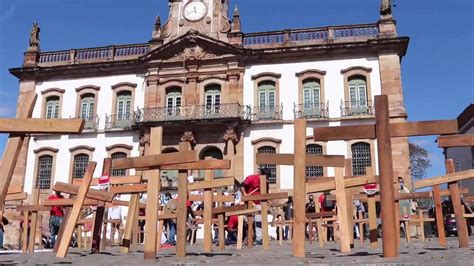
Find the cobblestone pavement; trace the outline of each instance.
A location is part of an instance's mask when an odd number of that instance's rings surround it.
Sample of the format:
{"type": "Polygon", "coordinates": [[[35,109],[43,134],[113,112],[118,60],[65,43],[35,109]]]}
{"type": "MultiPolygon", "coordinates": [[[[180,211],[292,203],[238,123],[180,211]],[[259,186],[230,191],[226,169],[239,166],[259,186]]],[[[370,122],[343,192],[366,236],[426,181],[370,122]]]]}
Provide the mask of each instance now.
{"type": "Polygon", "coordinates": [[[345,265],[349,264],[370,265],[474,265],[474,237],[470,238],[470,249],[458,249],[457,238],[450,237],[448,241],[448,249],[440,248],[436,238],[429,239],[425,242],[418,240],[408,243],[402,239],[400,255],[397,259],[385,259],[381,257],[382,252],[381,248],[372,250],[356,241],[355,247],[350,254],[344,255],[339,252],[337,245],[329,242],[323,249],[317,246],[311,246],[307,242],[307,258],[295,258],[291,256],[292,252],[291,245],[286,244],[279,246],[276,241],[271,242],[271,247],[269,251],[263,251],[261,246],[246,248],[237,251],[234,246],[228,246],[225,251],[217,251],[219,247],[214,247],[215,252],[209,257],[202,253],[202,243],[187,247],[187,259],[176,259],[175,254],[175,248],[161,250],[156,261],[144,261],[142,247],[136,251],[129,254],[120,254],[118,247],[108,248],[106,252],[96,255],[91,255],[85,252],[81,253],[78,249],[71,249],[66,258],[56,258],[52,252],[40,252],[30,255],[15,254],[7,251],[0,252],[0,265],[27,264],[31,265],[46,264],[105,265],[121,265],[128,264],[151,265],[199,265],[206,264],[221,265],[225,264],[254,265],[345,265]]]}

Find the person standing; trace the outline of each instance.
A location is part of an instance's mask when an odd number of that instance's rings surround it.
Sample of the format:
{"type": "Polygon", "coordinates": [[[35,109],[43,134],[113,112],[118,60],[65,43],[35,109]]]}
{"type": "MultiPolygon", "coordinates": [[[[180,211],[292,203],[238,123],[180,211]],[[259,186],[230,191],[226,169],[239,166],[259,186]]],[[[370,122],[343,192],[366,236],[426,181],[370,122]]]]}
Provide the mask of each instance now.
{"type": "Polygon", "coordinates": [[[110,238],[111,244],[114,245],[121,242],[122,236],[122,232],[121,228],[122,222],[122,216],[121,207],[119,206],[113,206],[115,207],[110,207],[108,211],[108,221],[109,219],[111,225],[110,238]],[[117,232],[118,230],[118,242],[115,241],[115,232],[117,232]]]}
{"type": "Polygon", "coordinates": [[[0,223],[0,250],[4,250],[7,249],[3,246],[4,238],[4,226],[8,225],[9,223],[8,219],[6,217],[2,216],[2,219],[0,223]]]}
{"type": "MultiPolygon", "coordinates": [[[[314,201],[314,197],[313,195],[309,195],[308,197],[308,201],[305,206],[305,213],[307,214],[312,213],[316,213],[316,206],[314,201]]],[[[308,240],[309,238],[309,232],[313,230],[313,228],[309,228],[309,223],[306,223],[305,227],[309,229],[308,230],[306,233],[306,236],[308,240]]]]}
{"type": "MultiPolygon", "coordinates": [[[[50,212],[49,226],[51,235],[51,245],[54,247],[57,235],[58,235],[64,214],[63,208],[60,206],[52,206],[50,212]]],[[[64,199],[64,195],[63,197],[60,192],[56,191],[55,194],[48,197],[48,200],[55,200],[64,199]]]]}
{"type": "MultiPolygon", "coordinates": [[[[240,189],[243,195],[257,195],[261,194],[260,189],[260,176],[266,176],[267,186],[267,193],[269,189],[269,178],[271,175],[271,170],[268,168],[261,168],[259,174],[250,175],[245,178],[241,185],[242,185],[240,189]]],[[[261,215],[255,215],[255,224],[254,228],[255,232],[255,240],[257,245],[262,245],[262,228],[261,215]]],[[[255,207],[260,210],[261,208],[260,201],[254,201],[255,207]]]]}
{"type": "MultiPolygon", "coordinates": [[[[284,212],[285,220],[288,221],[293,219],[293,197],[291,196],[289,196],[287,201],[284,207],[284,212]]],[[[283,240],[288,240],[289,234],[289,230],[290,226],[289,225],[285,225],[284,236],[283,240]]]]}

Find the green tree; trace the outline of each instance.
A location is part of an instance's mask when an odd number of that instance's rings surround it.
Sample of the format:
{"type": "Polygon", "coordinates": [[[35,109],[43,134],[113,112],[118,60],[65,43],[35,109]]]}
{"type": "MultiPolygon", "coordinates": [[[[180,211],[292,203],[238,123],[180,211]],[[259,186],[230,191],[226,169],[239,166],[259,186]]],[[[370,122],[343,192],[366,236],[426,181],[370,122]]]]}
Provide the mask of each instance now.
{"type": "Polygon", "coordinates": [[[428,168],[431,167],[431,162],[428,156],[428,151],[424,148],[414,143],[409,142],[409,153],[410,157],[411,173],[412,179],[420,179],[424,177],[428,168]]]}

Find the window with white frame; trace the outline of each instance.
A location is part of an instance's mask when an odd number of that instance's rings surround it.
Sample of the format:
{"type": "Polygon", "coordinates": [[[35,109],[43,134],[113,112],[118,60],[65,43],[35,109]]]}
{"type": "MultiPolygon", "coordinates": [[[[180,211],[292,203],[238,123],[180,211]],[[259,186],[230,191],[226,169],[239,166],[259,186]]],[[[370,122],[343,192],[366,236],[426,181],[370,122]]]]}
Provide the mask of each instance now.
{"type": "Polygon", "coordinates": [[[213,84],[205,87],[205,113],[208,114],[216,114],[220,113],[221,97],[221,86],[217,84],[213,84]]]}
{"type": "Polygon", "coordinates": [[[50,96],[52,97],[48,97],[46,101],[46,110],[45,115],[47,119],[54,119],[59,118],[59,114],[60,100],[59,96],[50,96]]]}
{"type": "Polygon", "coordinates": [[[166,112],[168,116],[175,116],[180,115],[180,108],[182,105],[182,97],[181,88],[177,87],[175,87],[167,90],[166,97],[166,106],[167,112],[166,112]]]}
{"type": "Polygon", "coordinates": [[[91,94],[85,94],[85,95],[81,97],[81,103],[80,118],[87,120],[92,120],[93,116],[94,116],[95,102],[95,95],[91,94]]]}

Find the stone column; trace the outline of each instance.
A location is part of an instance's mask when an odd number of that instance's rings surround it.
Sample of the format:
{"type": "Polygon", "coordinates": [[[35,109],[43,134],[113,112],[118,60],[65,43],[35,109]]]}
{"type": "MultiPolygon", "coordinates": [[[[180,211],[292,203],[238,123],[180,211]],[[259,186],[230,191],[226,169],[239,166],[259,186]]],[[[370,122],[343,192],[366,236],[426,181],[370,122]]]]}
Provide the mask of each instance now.
{"type": "Polygon", "coordinates": [[[224,172],[224,176],[236,177],[235,167],[236,163],[235,157],[236,153],[237,152],[236,147],[239,141],[239,139],[234,129],[235,128],[230,128],[228,129],[227,129],[223,137],[224,143],[225,141],[224,159],[227,160],[231,160],[231,167],[229,170],[225,170],[224,172]]]}
{"type": "Polygon", "coordinates": [[[159,76],[156,74],[150,74],[145,77],[146,84],[144,102],[144,108],[157,108],[162,105],[161,104],[162,100],[158,90],[159,76]]]}

